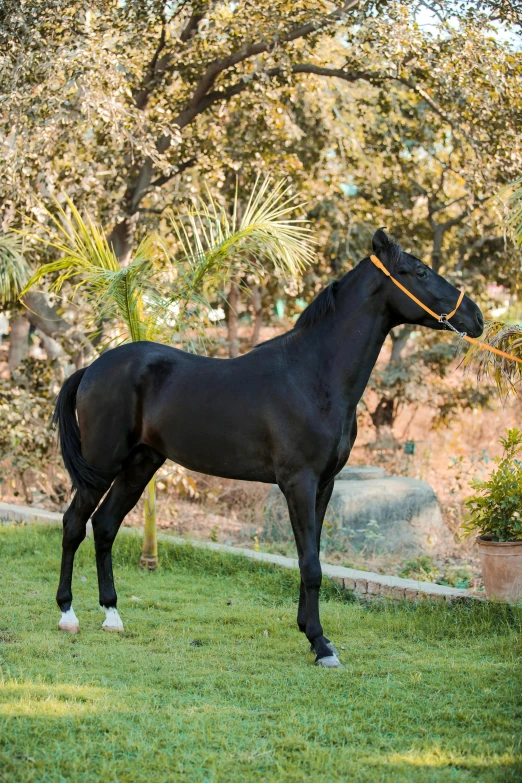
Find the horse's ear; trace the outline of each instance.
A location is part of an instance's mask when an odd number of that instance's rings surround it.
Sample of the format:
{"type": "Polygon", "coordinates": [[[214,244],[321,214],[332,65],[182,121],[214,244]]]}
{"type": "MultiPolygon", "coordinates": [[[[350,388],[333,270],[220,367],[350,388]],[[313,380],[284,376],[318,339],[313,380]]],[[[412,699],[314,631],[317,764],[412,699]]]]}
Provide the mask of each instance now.
{"type": "Polygon", "coordinates": [[[374,234],[372,240],[372,245],[374,253],[380,258],[380,256],[385,254],[388,249],[390,248],[393,243],[392,242],[385,232],[384,228],[379,228],[374,234]]]}

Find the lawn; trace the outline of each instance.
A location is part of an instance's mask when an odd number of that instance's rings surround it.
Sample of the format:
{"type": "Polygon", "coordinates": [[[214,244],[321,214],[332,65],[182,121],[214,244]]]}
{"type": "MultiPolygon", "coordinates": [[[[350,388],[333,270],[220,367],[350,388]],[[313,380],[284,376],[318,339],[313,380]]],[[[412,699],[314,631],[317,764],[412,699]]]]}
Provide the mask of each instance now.
{"type": "Polygon", "coordinates": [[[151,574],[136,568],[140,542],[132,536],[121,536],[115,548],[116,578],[125,633],[121,635],[101,632],[92,539],[85,541],[76,557],[74,606],[83,630],[76,637],[57,632],[59,613],[54,602],[60,551],[60,530],[53,528],[0,526],[0,662],[2,681],[0,696],[0,781],[51,783],[62,781],[136,783],[172,781],[303,781],[396,782],[521,781],[522,704],[520,667],[522,610],[496,606],[462,606],[367,604],[349,600],[328,583],[322,605],[323,624],[339,648],[343,669],[327,670],[313,666],[313,657],[295,626],[297,574],[266,565],[183,546],[161,545],[162,568],[151,574]]]}

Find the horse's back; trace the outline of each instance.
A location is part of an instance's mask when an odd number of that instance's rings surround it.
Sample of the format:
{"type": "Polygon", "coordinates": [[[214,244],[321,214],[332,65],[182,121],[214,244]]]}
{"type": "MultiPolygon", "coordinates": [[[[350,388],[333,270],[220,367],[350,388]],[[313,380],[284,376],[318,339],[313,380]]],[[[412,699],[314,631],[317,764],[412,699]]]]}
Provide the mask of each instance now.
{"type": "MultiPolygon", "coordinates": [[[[167,346],[144,341],[125,345],[102,354],[87,370],[78,389],[77,408],[84,458],[101,469],[108,470],[114,465],[121,463],[138,444],[145,444],[173,460],[202,472],[215,472],[214,463],[222,463],[226,453],[230,465],[241,462],[244,475],[267,476],[268,450],[267,418],[261,409],[268,406],[274,384],[273,363],[258,355],[246,361],[244,356],[236,360],[225,360],[199,356],[167,346]]],[[[237,467],[230,467],[231,474],[237,474],[237,467]]]]}

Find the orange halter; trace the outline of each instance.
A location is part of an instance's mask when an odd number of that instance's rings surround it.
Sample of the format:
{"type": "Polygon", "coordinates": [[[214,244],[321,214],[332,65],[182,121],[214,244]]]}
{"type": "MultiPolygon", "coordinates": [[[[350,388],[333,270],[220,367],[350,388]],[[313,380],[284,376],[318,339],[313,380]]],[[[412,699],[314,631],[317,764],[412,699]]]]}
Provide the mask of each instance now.
{"type": "Polygon", "coordinates": [[[429,308],[409,291],[398,281],[393,277],[381,261],[374,255],[370,255],[370,259],[375,266],[383,272],[399,288],[411,299],[417,303],[420,307],[439,322],[447,326],[462,338],[470,343],[477,345],[480,349],[490,351],[504,357],[522,364],[522,359],[502,351],[496,348],[460,332],[449,323],[449,319],[456,313],[464,297],[464,291],[461,291],[455,308],[451,313],[438,315],[429,308]]]}

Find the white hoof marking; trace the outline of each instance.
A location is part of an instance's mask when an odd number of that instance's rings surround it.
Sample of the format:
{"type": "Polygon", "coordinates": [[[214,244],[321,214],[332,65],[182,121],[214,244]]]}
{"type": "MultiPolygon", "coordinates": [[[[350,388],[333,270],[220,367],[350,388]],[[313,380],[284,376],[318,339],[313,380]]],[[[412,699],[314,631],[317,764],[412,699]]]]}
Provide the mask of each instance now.
{"type": "Polygon", "coordinates": [[[316,661],[316,665],[321,666],[327,668],[337,668],[341,666],[341,662],[335,654],[330,656],[324,657],[316,661]]]}
{"type": "Polygon", "coordinates": [[[58,626],[60,630],[65,631],[71,633],[78,633],[80,629],[79,622],[71,605],[71,608],[67,611],[62,613],[61,619],[58,626]]]}
{"type": "Polygon", "coordinates": [[[112,607],[102,607],[106,614],[106,618],[102,625],[102,628],[107,631],[119,632],[123,632],[124,628],[123,623],[119,614],[116,608],[112,607]]]}

